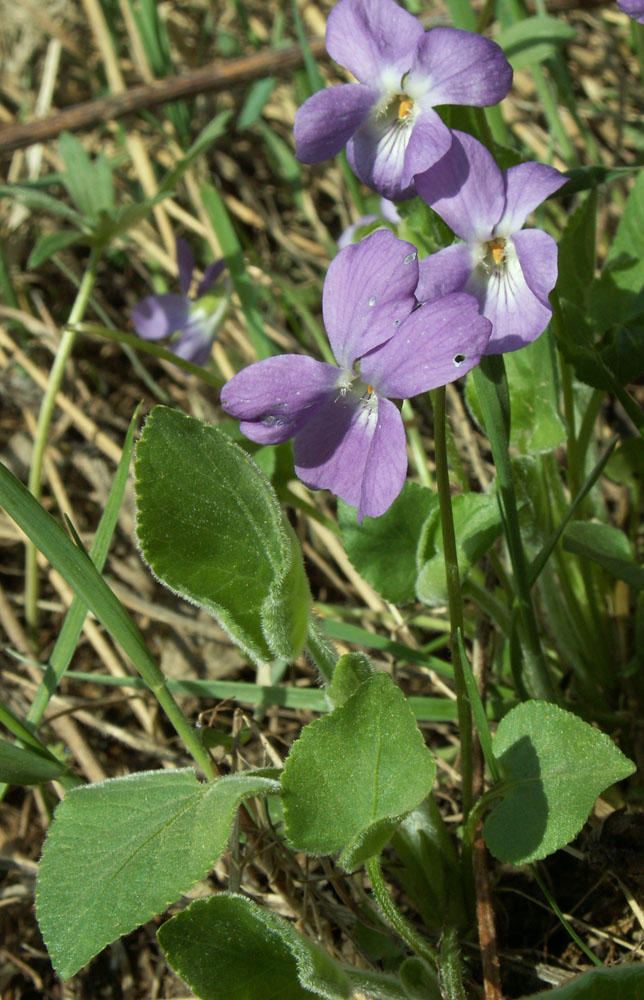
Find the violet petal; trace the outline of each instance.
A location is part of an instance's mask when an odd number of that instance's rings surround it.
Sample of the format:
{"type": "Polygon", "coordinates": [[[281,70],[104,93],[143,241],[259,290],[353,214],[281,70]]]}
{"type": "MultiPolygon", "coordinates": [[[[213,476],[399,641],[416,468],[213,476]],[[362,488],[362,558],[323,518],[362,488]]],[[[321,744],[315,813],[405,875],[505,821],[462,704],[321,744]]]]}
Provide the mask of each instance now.
{"type": "Polygon", "coordinates": [[[297,433],[326,401],[335,394],[341,373],[336,366],[316,361],[308,356],[292,355],[280,355],[251,364],[228,381],[221,390],[220,402],[224,410],[232,416],[241,420],[241,430],[249,439],[264,444],[286,441],[297,433]]]}
{"type": "Polygon", "coordinates": [[[358,81],[374,85],[378,82],[382,68],[392,69],[400,78],[409,69],[417,42],[424,33],[422,26],[418,20],[392,0],[340,0],[330,12],[327,23],[325,44],[329,54],[336,62],[350,70],[358,81]]]}
{"type": "Polygon", "coordinates": [[[317,163],[337,154],[364,121],[378,96],[369,88],[357,83],[346,83],[320,90],[305,101],[295,113],[294,132],[297,159],[304,163],[317,163]]]}
{"type": "Polygon", "coordinates": [[[452,134],[436,112],[431,107],[424,111],[418,111],[415,117],[406,150],[401,178],[401,182],[404,187],[412,183],[414,176],[424,172],[448,153],[452,143],[452,134]]]}
{"type": "Polygon", "coordinates": [[[347,144],[347,157],[354,172],[365,184],[389,200],[404,200],[413,196],[415,192],[413,184],[403,179],[407,149],[414,127],[411,121],[400,120],[394,111],[377,116],[372,114],[359,127],[347,144]]]}
{"type": "Polygon", "coordinates": [[[640,23],[644,23],[644,4],[643,0],[617,0],[619,8],[630,17],[635,19],[640,23]]]}
{"type": "Polygon", "coordinates": [[[550,308],[549,295],[556,283],[558,271],[557,264],[558,250],[556,242],[549,234],[537,229],[527,229],[514,234],[512,239],[526,284],[543,305],[550,308]]]}
{"type": "Polygon", "coordinates": [[[193,269],[194,269],[194,259],[192,251],[188,243],[182,237],[176,237],[176,254],[178,270],[178,280],[179,286],[184,295],[187,295],[190,287],[193,269]]]}
{"type": "Polygon", "coordinates": [[[158,295],[152,295],[145,298],[133,308],[131,315],[135,330],[138,336],[148,340],[157,340],[168,336],[177,330],[182,328],[187,320],[191,303],[187,296],[174,293],[169,293],[158,295]]]}
{"type": "Polygon", "coordinates": [[[295,471],[301,480],[312,489],[328,489],[352,506],[358,506],[360,502],[363,476],[369,450],[377,424],[378,401],[367,404],[351,391],[329,400],[316,411],[312,418],[297,435],[294,442],[295,471]]]}
{"type": "Polygon", "coordinates": [[[471,274],[472,264],[470,248],[466,244],[460,243],[445,248],[419,261],[419,280],[416,292],[416,297],[419,302],[427,302],[454,292],[463,291],[471,274]]]}
{"type": "Polygon", "coordinates": [[[188,323],[186,327],[170,345],[170,349],[175,355],[202,367],[207,361],[211,353],[212,339],[205,335],[199,326],[188,323]]]}
{"type": "Polygon", "coordinates": [[[208,291],[226,268],[226,263],[222,258],[208,265],[205,270],[202,278],[198,286],[196,298],[199,298],[208,292],[208,291]]]}
{"type": "Polygon", "coordinates": [[[323,312],[325,325],[334,355],[342,368],[351,369],[356,359],[393,335],[398,325],[408,316],[415,304],[414,291],[418,282],[417,252],[413,245],[396,237],[388,230],[377,230],[357,244],[341,250],[331,263],[325,280],[323,292],[323,312]]]}
{"type": "Polygon", "coordinates": [[[373,384],[378,394],[396,398],[408,398],[456,380],[475,366],[486,349],[491,331],[490,323],[480,315],[477,301],[471,294],[456,293],[419,307],[400,327],[395,337],[363,358],[361,364],[361,380],[373,384]]]}
{"type": "Polygon", "coordinates": [[[397,407],[388,399],[378,398],[377,424],[366,461],[357,515],[359,523],[364,516],[378,517],[388,509],[402,490],[406,476],[407,468],[406,436],[402,419],[397,407]]]}
{"type": "Polygon", "coordinates": [[[527,285],[518,256],[508,245],[504,267],[486,276],[484,282],[478,269],[474,273],[468,289],[479,298],[482,314],[492,322],[492,333],[485,354],[496,354],[519,349],[534,340],[546,327],[550,319],[552,310],[541,302],[527,285]]]}
{"type": "Polygon", "coordinates": [[[424,74],[432,80],[428,95],[433,105],[446,104],[464,104],[478,106],[487,106],[495,104],[507,94],[512,82],[513,71],[499,46],[494,42],[473,32],[447,27],[438,27],[426,33],[418,46],[411,77],[424,74]]]}
{"type": "Polygon", "coordinates": [[[510,168],[504,174],[506,193],[506,204],[505,209],[495,228],[495,234],[509,236],[521,229],[530,213],[548,197],[566,183],[567,178],[555,168],[536,162],[525,162],[510,168]]]}
{"type": "Polygon", "coordinates": [[[502,174],[488,150],[473,137],[458,131],[452,131],[453,140],[449,152],[427,171],[415,178],[416,189],[420,195],[444,220],[458,236],[470,243],[491,239],[494,226],[502,215],[505,205],[505,190],[502,174]]]}

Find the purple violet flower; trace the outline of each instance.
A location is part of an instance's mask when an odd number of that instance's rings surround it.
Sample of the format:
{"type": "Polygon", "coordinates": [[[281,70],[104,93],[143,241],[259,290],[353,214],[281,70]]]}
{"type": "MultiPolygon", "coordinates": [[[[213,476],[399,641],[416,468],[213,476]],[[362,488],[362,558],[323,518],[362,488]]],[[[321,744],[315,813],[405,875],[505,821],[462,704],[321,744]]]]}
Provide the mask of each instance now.
{"type": "Polygon", "coordinates": [[[618,0],[618,6],[623,12],[640,23],[644,23],[644,0],[618,0]]]}
{"type": "Polygon", "coordinates": [[[557,280],[557,245],[551,236],[538,229],[521,230],[527,216],[543,201],[566,182],[567,178],[554,168],[535,162],[522,163],[501,172],[488,150],[469,134],[453,131],[453,144],[449,153],[425,173],[415,178],[418,192],[464,242],[447,247],[421,261],[417,299],[424,302],[456,291],[466,291],[478,299],[482,314],[492,322],[492,333],[485,354],[496,354],[521,348],[536,338],[547,327],[552,311],[548,297],[557,280]]]}
{"type": "Polygon", "coordinates": [[[193,254],[188,244],[180,237],[176,238],[176,252],[181,293],[156,294],[148,296],[136,305],[132,311],[132,319],[137,335],[146,340],[159,340],[171,337],[167,348],[178,356],[197,365],[204,365],[210,355],[211,345],[228,307],[228,292],[218,295],[210,294],[212,287],[225,268],[225,263],[222,259],[209,265],[205,270],[194,301],[188,297],[194,266],[193,254]]]}
{"type": "Polygon", "coordinates": [[[323,288],[323,316],[337,366],[299,355],[283,355],[256,362],[235,375],[221,390],[221,404],[227,413],[241,420],[240,429],[249,439],[262,444],[278,444],[294,436],[295,471],[301,480],[312,489],[329,489],[358,510],[358,518],[380,516],[402,490],[407,470],[406,438],[400,411],[388,398],[407,398],[455,380],[477,364],[489,340],[490,323],[479,315],[476,299],[464,294],[452,295],[418,308],[414,294],[419,274],[416,248],[385,230],[378,230],[358,244],[342,249],[330,264],[323,288]]]}
{"type": "Polygon", "coordinates": [[[459,29],[439,27],[425,33],[419,21],[392,0],[339,0],[327,18],[326,49],[334,60],[351,71],[358,82],[338,85],[314,93],[296,112],[294,128],[297,158],[306,163],[317,163],[338,153],[345,145],[352,169],[363,182],[388,199],[399,200],[414,195],[413,176],[426,170],[449,149],[452,135],[433,107],[446,104],[494,105],[505,96],[512,82],[512,69],[499,46],[485,37],[459,29]]]}

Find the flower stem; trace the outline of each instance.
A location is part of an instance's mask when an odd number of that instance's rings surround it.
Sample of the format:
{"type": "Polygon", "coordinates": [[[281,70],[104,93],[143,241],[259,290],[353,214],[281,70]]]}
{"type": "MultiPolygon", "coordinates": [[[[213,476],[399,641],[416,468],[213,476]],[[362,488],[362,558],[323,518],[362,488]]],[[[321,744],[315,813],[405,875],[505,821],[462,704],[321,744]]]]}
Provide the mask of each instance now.
{"type": "Polygon", "coordinates": [[[387,889],[382,873],[379,858],[374,856],[364,864],[371,883],[373,893],[384,917],[413,951],[428,962],[432,967],[436,967],[437,961],[437,955],[435,951],[427,941],[423,939],[400,912],[393,901],[387,889]]]}
{"type": "MultiPolygon", "coordinates": [[[[41,493],[43,459],[57,394],[63,379],[65,367],[71,353],[76,337],[76,332],[66,328],[62,334],[61,338],[41,404],[32,454],[29,482],[29,490],[38,501],[41,493]]],[[[25,616],[28,627],[34,634],[37,625],[38,579],[37,550],[32,542],[28,540],[26,549],[25,586],[25,616]]],[[[100,254],[100,249],[93,249],[91,253],[89,263],[78,290],[68,321],[72,325],[82,320],[96,277],[100,254]]]]}
{"type": "Polygon", "coordinates": [[[461,745],[461,768],[463,819],[465,824],[472,805],[472,780],[473,768],[472,745],[472,715],[462,668],[457,636],[459,630],[463,632],[463,610],[452,507],[447,456],[446,411],[446,391],[444,385],[433,392],[436,479],[443,543],[450,622],[450,648],[454,675],[461,745]]]}

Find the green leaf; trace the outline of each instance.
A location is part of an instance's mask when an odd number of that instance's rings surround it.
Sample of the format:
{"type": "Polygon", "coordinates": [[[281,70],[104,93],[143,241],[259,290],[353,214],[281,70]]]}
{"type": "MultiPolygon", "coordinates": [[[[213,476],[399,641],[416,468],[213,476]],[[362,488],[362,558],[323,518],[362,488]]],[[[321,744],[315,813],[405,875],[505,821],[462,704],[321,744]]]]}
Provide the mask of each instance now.
{"type": "Polygon", "coordinates": [[[435,774],[435,766],[404,695],[387,674],[380,673],[361,684],[342,706],[307,726],[292,747],[283,772],[282,783],[287,837],[296,848],[317,856],[341,851],[339,865],[349,872],[365,860],[378,854],[402,819],[423,800],[431,788],[435,774]]]}
{"type": "Polygon", "coordinates": [[[46,261],[55,253],[72,245],[88,241],[88,237],[82,233],[68,230],[63,230],[40,235],[29,255],[27,265],[29,269],[36,269],[46,261]]]}
{"type": "Polygon", "coordinates": [[[331,706],[336,708],[345,703],[363,682],[374,676],[375,672],[370,660],[365,654],[357,652],[346,654],[339,659],[334,670],[332,682],[327,688],[325,694],[331,706]]]}
{"type": "MultiPolygon", "coordinates": [[[[498,502],[495,496],[471,493],[454,496],[452,505],[456,537],[459,572],[462,579],[501,533],[502,525],[498,502]]],[[[416,588],[418,599],[429,606],[446,603],[447,593],[440,514],[438,510],[430,516],[426,523],[424,536],[419,547],[420,570],[417,577],[416,588]]]]}
{"type": "Polygon", "coordinates": [[[575,977],[570,981],[555,989],[550,989],[522,998],[522,1000],[536,1000],[536,998],[552,998],[552,1000],[640,1000],[644,994],[644,966],[629,964],[624,966],[593,969],[575,977]]]}
{"type": "Polygon", "coordinates": [[[562,46],[575,38],[576,32],[572,26],[556,18],[542,15],[525,18],[507,28],[494,38],[501,47],[514,70],[538,63],[552,57],[557,50],[557,46],[562,46]]]}
{"type": "Polygon", "coordinates": [[[511,431],[510,440],[521,453],[541,453],[555,449],[566,440],[566,430],[559,411],[553,360],[548,338],[544,334],[521,350],[508,352],[505,357],[506,370],[510,389],[511,419],[511,431]]]}
{"type": "Polygon", "coordinates": [[[260,120],[264,107],[270,96],[277,82],[277,78],[272,76],[257,80],[249,87],[243,106],[237,120],[237,131],[241,132],[255,124],[260,120]]]}
{"type": "Polygon", "coordinates": [[[60,777],[68,772],[66,765],[53,758],[49,759],[31,750],[17,747],[5,740],[0,739],[0,781],[13,784],[26,785],[37,785],[60,777]]]}
{"type": "Polygon", "coordinates": [[[155,406],[148,418],[136,450],[137,536],[143,556],[157,578],[185,598],[209,610],[237,643],[253,660],[266,661],[278,656],[294,660],[305,643],[310,607],[310,596],[297,540],[280,508],[275,492],[245,451],[216,429],[170,408],[155,406]]]}
{"type": "Polygon", "coordinates": [[[505,797],[486,819],[482,834],[490,851],[501,861],[521,864],[541,859],[569,843],[580,831],[598,795],[609,786],[633,773],[635,768],[608,737],[573,714],[547,702],[528,701],[512,709],[500,722],[493,741],[493,751],[506,776],[505,797]]]}
{"type": "Polygon", "coordinates": [[[67,204],[38,189],[24,185],[5,184],[0,186],[0,197],[7,197],[31,209],[43,211],[66,218],[80,229],[83,225],[83,219],[81,215],[67,204]]]}
{"type": "Polygon", "coordinates": [[[638,590],[644,590],[644,569],[635,562],[629,541],[625,533],[613,526],[599,523],[578,521],[570,524],[565,533],[563,543],[564,549],[578,554],[593,561],[614,576],[625,581],[638,590]]]}
{"type": "Polygon", "coordinates": [[[226,846],[234,812],[242,800],[248,796],[279,792],[279,783],[253,772],[225,776],[207,784],[198,783],[193,769],[147,772],[109,780],[69,791],[58,807],[47,836],[39,869],[36,897],[38,922],[55,968],[63,980],[73,975],[106,945],[161,912],[208,872],[226,846]]]}
{"type": "Polygon", "coordinates": [[[423,526],[430,514],[438,509],[438,498],[432,491],[417,484],[406,482],[400,495],[383,515],[377,518],[365,517],[361,525],[357,521],[355,509],[342,501],[338,501],[338,520],[342,542],[349,559],[363,578],[388,601],[398,604],[414,601],[417,571],[416,554],[423,526]]]}
{"type": "Polygon", "coordinates": [[[197,900],[185,910],[165,923],[158,932],[158,940],[170,965],[201,1000],[304,1000],[314,995],[334,1000],[349,1000],[352,991],[350,980],[339,965],[317,945],[297,932],[293,925],[277,914],[260,907],[248,898],[227,893],[220,893],[207,899],[197,900]]]}
{"type": "Polygon", "coordinates": [[[417,957],[412,957],[404,960],[399,970],[399,974],[406,994],[411,1000],[441,1000],[442,993],[436,972],[422,959],[417,957]]]}
{"type": "MultiPolygon", "coordinates": [[[[506,353],[505,360],[510,396],[511,420],[510,442],[523,454],[548,452],[559,446],[566,438],[565,426],[559,412],[552,357],[548,337],[542,336],[520,350],[506,353]]],[[[469,378],[466,385],[466,397],[468,404],[479,424],[483,426],[483,421],[474,378],[469,378]]]]}
{"type": "Polygon", "coordinates": [[[81,141],[69,132],[62,132],[58,142],[58,151],[66,166],[66,171],[62,176],[62,180],[77,209],[89,220],[93,222],[97,221],[101,212],[111,213],[114,208],[114,191],[111,167],[102,152],[91,161],[81,141]]]}

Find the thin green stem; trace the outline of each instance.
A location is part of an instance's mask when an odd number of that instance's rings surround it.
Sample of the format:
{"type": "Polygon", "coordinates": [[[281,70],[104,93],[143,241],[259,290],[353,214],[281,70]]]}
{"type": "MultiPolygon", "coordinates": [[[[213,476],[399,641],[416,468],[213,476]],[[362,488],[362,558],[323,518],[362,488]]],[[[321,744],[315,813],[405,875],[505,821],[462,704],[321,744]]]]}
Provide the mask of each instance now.
{"type": "MultiPolygon", "coordinates": [[[[36,499],[40,498],[42,482],[42,468],[49,430],[54,410],[56,397],[62,382],[66,365],[71,353],[76,337],[76,332],[66,328],[63,332],[49,377],[47,386],[41,403],[33,449],[29,479],[29,490],[36,499]]],[[[37,622],[38,582],[37,549],[29,540],[26,547],[25,589],[25,616],[28,627],[35,633],[37,622]]],[[[101,250],[93,249],[91,253],[89,263],[80,285],[68,321],[71,325],[82,320],[97,273],[101,250]]]]}
{"type": "Polygon", "coordinates": [[[324,683],[327,684],[331,683],[338,658],[338,655],[333,646],[322,632],[316,621],[312,618],[309,624],[306,651],[317,668],[324,683]]]}
{"type": "Polygon", "coordinates": [[[450,622],[450,648],[454,674],[461,745],[461,768],[463,816],[465,823],[472,804],[473,759],[472,754],[472,715],[461,664],[458,642],[458,631],[463,632],[463,609],[448,469],[447,452],[445,386],[435,389],[433,394],[436,483],[440,510],[450,622]]]}
{"type": "Polygon", "coordinates": [[[373,857],[364,864],[371,883],[372,890],[382,914],[394,929],[413,951],[435,968],[437,964],[437,954],[427,940],[423,939],[400,912],[393,901],[386,886],[378,857],[373,857]]]}

